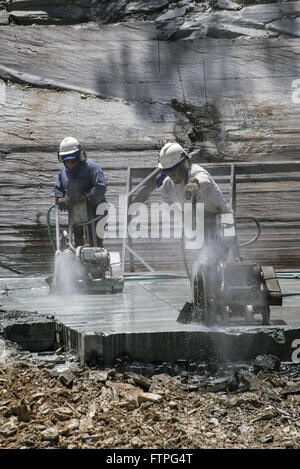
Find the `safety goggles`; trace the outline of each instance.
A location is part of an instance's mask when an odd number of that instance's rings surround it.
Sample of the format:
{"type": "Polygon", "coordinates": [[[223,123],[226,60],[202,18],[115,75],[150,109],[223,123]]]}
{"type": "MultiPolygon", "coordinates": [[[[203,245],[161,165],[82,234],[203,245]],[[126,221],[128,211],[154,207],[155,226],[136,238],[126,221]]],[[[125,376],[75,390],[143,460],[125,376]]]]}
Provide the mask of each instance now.
{"type": "Polygon", "coordinates": [[[62,158],[63,162],[67,160],[72,160],[77,159],[80,155],[80,151],[77,151],[71,154],[68,154],[64,156],[62,156],[62,158]]]}
{"type": "Polygon", "coordinates": [[[174,166],[170,168],[164,169],[160,172],[162,173],[160,174],[169,175],[176,172],[177,168],[181,166],[183,160],[182,160],[174,166]]]}

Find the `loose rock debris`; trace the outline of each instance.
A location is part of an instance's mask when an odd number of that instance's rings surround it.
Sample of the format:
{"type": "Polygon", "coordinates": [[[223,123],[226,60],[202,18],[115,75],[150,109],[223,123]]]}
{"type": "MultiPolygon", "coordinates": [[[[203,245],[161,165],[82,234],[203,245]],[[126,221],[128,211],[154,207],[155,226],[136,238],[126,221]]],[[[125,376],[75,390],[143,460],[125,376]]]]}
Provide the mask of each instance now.
{"type": "MultiPolygon", "coordinates": [[[[181,362],[169,367],[173,374],[159,373],[146,376],[130,371],[119,372],[118,367],[108,370],[102,370],[96,367],[80,366],[76,361],[60,351],[59,359],[55,354],[52,362],[46,357],[35,357],[21,353],[9,357],[0,364],[0,448],[61,448],[65,449],[86,448],[110,449],[135,448],[165,449],[186,448],[300,448],[300,366],[281,362],[279,372],[267,367],[254,374],[255,361],[251,364],[223,365],[203,363],[201,367],[185,363],[185,372],[181,362]],[[55,371],[55,367],[62,367],[62,357],[69,368],[61,373],[55,371]]],[[[275,359],[268,357],[269,362],[275,359]]]]}

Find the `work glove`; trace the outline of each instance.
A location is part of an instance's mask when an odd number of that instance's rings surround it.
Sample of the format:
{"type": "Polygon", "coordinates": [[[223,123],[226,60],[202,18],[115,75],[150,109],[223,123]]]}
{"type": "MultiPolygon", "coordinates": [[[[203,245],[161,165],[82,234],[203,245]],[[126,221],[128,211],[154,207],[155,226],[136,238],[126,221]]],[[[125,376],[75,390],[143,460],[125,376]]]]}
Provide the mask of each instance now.
{"type": "Polygon", "coordinates": [[[88,200],[88,196],[86,194],[80,193],[76,193],[71,196],[69,200],[70,200],[70,204],[73,205],[79,204],[81,202],[86,201],[88,200]]]}
{"type": "Polygon", "coordinates": [[[161,173],[159,173],[156,177],[156,186],[157,188],[161,187],[163,183],[165,178],[166,178],[166,175],[161,173]]]}
{"type": "Polygon", "coordinates": [[[59,208],[59,210],[64,211],[66,211],[68,208],[68,202],[65,198],[59,197],[57,200],[57,204],[59,208]]]}
{"type": "Polygon", "coordinates": [[[188,182],[185,187],[184,194],[186,200],[191,200],[195,199],[200,190],[200,186],[199,181],[195,178],[190,178],[188,182]]]}

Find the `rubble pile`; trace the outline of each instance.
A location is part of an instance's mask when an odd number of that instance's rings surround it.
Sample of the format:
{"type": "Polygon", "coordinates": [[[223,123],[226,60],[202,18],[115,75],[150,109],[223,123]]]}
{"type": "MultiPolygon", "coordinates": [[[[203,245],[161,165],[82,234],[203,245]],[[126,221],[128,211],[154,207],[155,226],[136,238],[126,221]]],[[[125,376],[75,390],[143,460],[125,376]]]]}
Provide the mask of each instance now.
{"type": "Polygon", "coordinates": [[[180,361],[169,371],[176,374],[159,373],[147,376],[134,372],[126,371],[120,372],[120,367],[102,370],[97,367],[79,366],[75,357],[61,353],[49,355],[17,354],[0,363],[0,447],[5,448],[89,448],[110,449],[133,448],[194,448],[298,448],[300,444],[300,370],[297,364],[280,363],[276,357],[268,356],[257,357],[253,364],[220,365],[211,363],[195,364],[180,361]]]}

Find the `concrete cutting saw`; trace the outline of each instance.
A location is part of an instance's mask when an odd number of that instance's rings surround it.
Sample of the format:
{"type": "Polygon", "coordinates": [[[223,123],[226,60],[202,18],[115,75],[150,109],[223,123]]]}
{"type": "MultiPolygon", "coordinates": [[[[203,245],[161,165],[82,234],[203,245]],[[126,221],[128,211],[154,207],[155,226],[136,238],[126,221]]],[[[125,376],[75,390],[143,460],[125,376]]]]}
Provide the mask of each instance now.
{"type": "MultiPolygon", "coordinates": [[[[47,282],[50,288],[50,293],[57,294],[80,293],[98,294],[101,293],[115,293],[122,292],[124,283],[121,265],[120,253],[113,251],[110,252],[102,246],[102,241],[97,236],[97,223],[101,221],[103,226],[107,218],[107,211],[100,215],[90,220],[88,206],[88,202],[83,200],[78,203],[72,204],[68,216],[68,230],[60,230],[60,212],[57,205],[53,205],[49,210],[54,207],[56,211],[56,243],[51,239],[52,243],[55,247],[55,257],[54,274],[47,278],[47,282]],[[82,243],[75,243],[75,230],[80,230],[82,243]]],[[[50,230],[48,225],[49,236],[51,236],[50,230]]]]}
{"type": "MultiPolygon", "coordinates": [[[[187,302],[181,310],[177,321],[182,323],[199,322],[209,326],[216,324],[229,325],[232,317],[244,317],[244,324],[252,324],[256,314],[261,316],[263,325],[268,325],[270,317],[270,305],[282,306],[282,293],[273,266],[261,266],[255,262],[244,261],[241,256],[236,231],[236,221],[248,219],[254,221],[257,227],[257,233],[254,238],[241,246],[251,244],[257,240],[261,231],[259,221],[253,217],[236,217],[231,213],[216,215],[216,224],[213,230],[208,235],[209,241],[203,248],[197,260],[192,262],[192,270],[189,274],[192,291],[192,302],[187,302]],[[218,255],[210,256],[212,251],[218,255]],[[212,249],[206,249],[210,245],[212,249]]],[[[188,261],[184,258],[186,266],[188,261]]]]}

